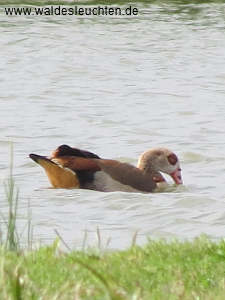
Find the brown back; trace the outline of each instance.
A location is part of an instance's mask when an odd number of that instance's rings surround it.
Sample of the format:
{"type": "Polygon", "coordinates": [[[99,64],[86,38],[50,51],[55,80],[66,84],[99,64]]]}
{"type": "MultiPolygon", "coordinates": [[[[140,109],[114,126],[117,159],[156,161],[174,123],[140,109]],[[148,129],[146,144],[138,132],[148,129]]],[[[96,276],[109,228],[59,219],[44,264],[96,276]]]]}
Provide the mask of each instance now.
{"type": "Polygon", "coordinates": [[[126,163],[122,163],[118,161],[114,160],[102,159],[93,159],[97,165],[101,168],[101,170],[105,172],[109,175],[115,180],[125,185],[131,186],[135,189],[142,191],[148,192],[152,192],[156,186],[156,183],[153,181],[152,174],[148,173],[146,173],[142,170],[138,169],[138,168],[126,163]]]}
{"type": "Polygon", "coordinates": [[[92,159],[80,157],[72,156],[64,156],[56,158],[55,158],[52,160],[58,163],[64,167],[66,167],[76,172],[77,171],[81,171],[85,170],[90,171],[100,171],[100,167],[96,164],[97,159],[92,159]]]}

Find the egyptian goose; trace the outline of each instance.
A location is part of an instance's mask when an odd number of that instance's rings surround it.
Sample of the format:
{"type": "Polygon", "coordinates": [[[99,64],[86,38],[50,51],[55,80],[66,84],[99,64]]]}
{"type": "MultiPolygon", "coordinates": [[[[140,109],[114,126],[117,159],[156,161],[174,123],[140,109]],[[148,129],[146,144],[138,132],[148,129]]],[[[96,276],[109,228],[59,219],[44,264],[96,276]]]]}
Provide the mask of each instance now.
{"type": "Polygon", "coordinates": [[[146,151],[140,156],[137,167],[131,165],[127,163],[120,162],[116,160],[102,159],[95,154],[90,152],[71,147],[67,145],[61,145],[54,151],[50,157],[42,156],[34,154],[30,154],[30,158],[40,165],[44,168],[53,187],[58,188],[78,188],[89,189],[108,192],[117,191],[140,192],[153,192],[159,182],[164,182],[165,180],[161,173],[162,172],[170,175],[176,184],[182,184],[181,171],[179,161],[176,154],[165,148],[157,148],[146,151]]]}

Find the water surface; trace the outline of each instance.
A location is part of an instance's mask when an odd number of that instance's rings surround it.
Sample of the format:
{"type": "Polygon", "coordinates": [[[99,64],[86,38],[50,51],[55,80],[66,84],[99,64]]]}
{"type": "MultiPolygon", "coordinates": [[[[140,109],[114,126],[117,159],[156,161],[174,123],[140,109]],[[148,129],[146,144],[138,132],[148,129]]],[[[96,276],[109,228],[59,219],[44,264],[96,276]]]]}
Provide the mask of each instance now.
{"type": "Polygon", "coordinates": [[[7,211],[2,183],[8,175],[10,150],[9,142],[14,141],[14,172],[16,183],[20,190],[19,223],[22,228],[26,222],[28,201],[31,207],[34,230],[34,240],[49,244],[56,236],[54,229],[58,230],[68,244],[80,248],[86,235],[86,244],[97,244],[96,231],[99,227],[103,246],[110,237],[110,248],[123,248],[129,246],[136,231],[138,244],[144,243],[147,237],[163,237],[192,238],[204,233],[214,239],[225,236],[225,187],[224,130],[225,100],[224,15],[225,5],[216,3],[204,4],[169,4],[162,2],[153,4],[137,3],[140,15],[128,18],[59,16],[25,17],[6,17],[0,5],[0,148],[1,212],[7,211]],[[81,190],[52,190],[43,170],[28,159],[29,153],[48,154],[59,145],[67,144],[92,151],[105,158],[119,159],[135,164],[140,154],[151,147],[162,146],[172,149],[180,158],[185,186],[153,194],[105,193],[81,190]]]}

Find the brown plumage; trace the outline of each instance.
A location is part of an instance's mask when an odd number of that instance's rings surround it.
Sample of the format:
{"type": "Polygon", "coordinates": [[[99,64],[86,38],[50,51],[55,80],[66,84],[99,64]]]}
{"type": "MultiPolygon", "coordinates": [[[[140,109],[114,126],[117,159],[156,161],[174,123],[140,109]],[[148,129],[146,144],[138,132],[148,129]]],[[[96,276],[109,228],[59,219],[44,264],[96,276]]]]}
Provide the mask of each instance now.
{"type": "Polygon", "coordinates": [[[143,153],[139,159],[137,167],[119,161],[99,158],[97,155],[88,151],[72,148],[66,145],[61,145],[52,154],[50,158],[39,156],[32,154],[29,156],[45,169],[50,181],[54,187],[62,188],[66,188],[70,187],[92,189],[103,191],[114,191],[118,190],[125,191],[131,191],[152,192],[156,187],[158,182],[166,181],[160,172],[168,173],[172,177],[176,184],[181,184],[182,182],[180,165],[177,156],[172,152],[165,148],[158,148],[149,150],[143,153]],[[63,170],[65,170],[65,174],[69,179],[69,184],[66,183],[66,179],[62,180],[63,170]],[[75,181],[71,180],[71,175],[77,179],[75,181]],[[72,172],[68,176],[68,169],[72,172]],[[54,168],[52,168],[52,164],[55,164],[54,168]]]}
{"type": "Polygon", "coordinates": [[[121,183],[127,186],[130,186],[135,189],[138,190],[146,192],[152,192],[156,186],[156,184],[153,180],[153,178],[152,174],[147,173],[141,170],[134,166],[127,163],[123,163],[115,160],[111,160],[101,159],[100,160],[96,160],[97,165],[101,168],[102,171],[109,175],[112,179],[121,183]]]}
{"type": "Polygon", "coordinates": [[[47,176],[53,187],[58,188],[80,188],[80,182],[75,172],[68,168],[64,168],[56,163],[47,158],[47,157],[34,154],[30,154],[30,158],[43,167],[45,171],[47,176]]]}

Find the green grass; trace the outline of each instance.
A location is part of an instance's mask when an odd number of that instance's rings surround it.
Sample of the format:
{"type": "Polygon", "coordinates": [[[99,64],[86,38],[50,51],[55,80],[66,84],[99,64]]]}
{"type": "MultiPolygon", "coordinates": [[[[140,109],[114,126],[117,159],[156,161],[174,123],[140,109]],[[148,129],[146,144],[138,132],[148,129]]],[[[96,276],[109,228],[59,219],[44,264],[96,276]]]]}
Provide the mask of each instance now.
{"type": "Polygon", "coordinates": [[[77,300],[84,299],[93,300],[97,299],[102,300],[108,299],[115,300],[183,299],[208,300],[224,299],[225,291],[225,239],[215,243],[204,237],[191,241],[182,242],[174,241],[167,242],[163,240],[157,241],[150,240],[144,248],[135,245],[135,235],[130,248],[124,251],[115,251],[107,252],[101,250],[101,237],[98,229],[97,233],[99,240],[99,248],[80,251],[70,251],[66,253],[59,249],[59,241],[64,242],[57,231],[58,239],[50,246],[43,246],[35,250],[31,250],[32,241],[30,221],[28,217],[27,236],[27,247],[22,249],[17,228],[18,192],[13,178],[11,162],[10,175],[5,187],[8,204],[8,215],[4,217],[5,228],[1,228],[0,234],[5,231],[0,240],[0,300],[21,300],[32,299],[55,300],[60,299],[77,300]]]}
{"type": "MultiPolygon", "coordinates": [[[[8,179],[3,183],[5,191],[6,201],[8,205],[8,212],[6,215],[0,212],[0,221],[1,219],[0,228],[0,246],[4,247],[6,250],[19,252],[22,248],[21,243],[21,236],[19,233],[17,226],[18,203],[19,199],[19,191],[15,183],[13,172],[13,144],[10,144],[10,161],[9,174],[8,179]]],[[[28,202],[28,210],[26,231],[27,235],[26,247],[28,249],[32,248],[32,232],[31,215],[31,211],[28,202]]]]}
{"type": "MultiPolygon", "coordinates": [[[[5,217],[2,213],[1,215],[2,219],[5,226],[6,232],[5,238],[3,238],[1,234],[1,241],[0,239],[1,244],[4,244],[5,249],[11,250],[18,251],[20,246],[20,242],[17,230],[16,222],[17,218],[18,206],[18,194],[19,196],[18,190],[15,184],[13,176],[13,144],[11,144],[10,147],[10,162],[9,175],[7,180],[4,184],[6,199],[6,200],[8,204],[8,213],[5,217]]],[[[1,232],[5,232],[4,231],[1,227],[1,232]]]]}
{"type": "Polygon", "coordinates": [[[137,299],[224,299],[225,291],[225,240],[216,243],[212,242],[203,237],[191,242],[179,242],[151,241],[144,247],[134,246],[125,251],[116,251],[105,253],[97,251],[73,251],[68,253],[60,252],[57,241],[52,245],[18,255],[15,251],[7,251],[4,247],[0,251],[0,299],[91,299],[137,299]]]}
{"type": "MultiPolygon", "coordinates": [[[[99,238],[99,248],[86,251],[76,251],[62,252],[59,247],[60,235],[56,232],[58,237],[53,245],[42,247],[36,250],[29,250],[33,240],[30,234],[31,225],[28,217],[27,236],[27,247],[22,250],[16,224],[18,204],[18,191],[14,183],[11,166],[10,176],[6,184],[6,195],[8,202],[8,215],[4,217],[5,223],[5,239],[1,239],[0,248],[0,300],[53,299],[69,299],[73,300],[86,299],[138,300],[159,299],[224,299],[225,291],[225,239],[216,243],[202,237],[190,242],[184,242],[174,241],[170,242],[162,241],[151,241],[144,247],[135,246],[135,236],[131,247],[124,251],[115,251],[109,252],[101,251],[101,241],[100,232],[96,231],[99,238]]],[[[3,227],[0,232],[4,232],[3,227]]]]}

